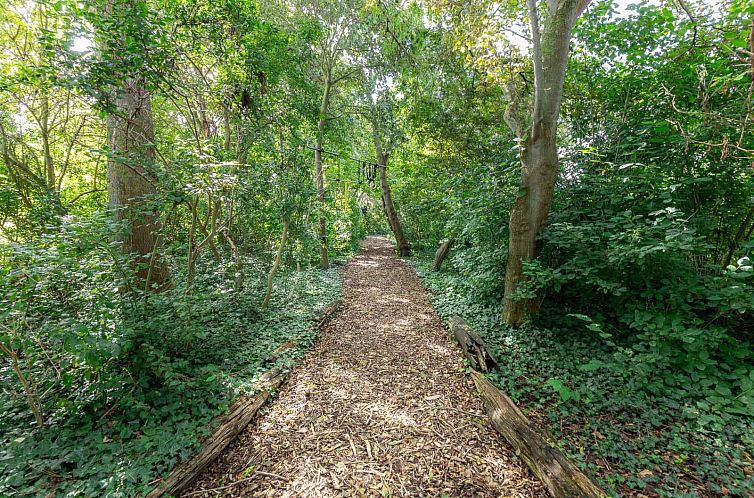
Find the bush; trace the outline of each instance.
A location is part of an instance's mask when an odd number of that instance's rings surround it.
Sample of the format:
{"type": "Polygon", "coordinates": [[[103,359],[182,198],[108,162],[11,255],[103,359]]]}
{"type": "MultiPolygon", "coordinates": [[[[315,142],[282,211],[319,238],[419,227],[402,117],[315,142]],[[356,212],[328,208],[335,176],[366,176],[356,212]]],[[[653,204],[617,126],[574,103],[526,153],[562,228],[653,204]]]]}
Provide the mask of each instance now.
{"type": "MultiPolygon", "coordinates": [[[[479,299],[474,289],[465,285],[465,276],[451,269],[435,272],[430,270],[431,259],[426,258],[415,264],[424,284],[430,291],[433,305],[445,319],[457,314],[465,318],[492,348],[500,365],[500,371],[491,375],[491,380],[516,401],[532,419],[552,436],[550,440],[597,477],[601,485],[612,495],[630,496],[638,493],[671,497],[705,496],[726,494],[745,495],[754,491],[754,469],[749,448],[754,444],[754,417],[743,401],[746,385],[751,386],[752,375],[743,360],[734,367],[735,359],[718,353],[715,367],[705,363],[690,372],[676,371],[677,382],[667,375],[672,372],[661,340],[636,336],[636,330],[605,329],[607,320],[598,322],[580,314],[556,316],[552,307],[546,326],[512,329],[501,324],[501,303],[491,304],[479,299]],[[725,391],[725,385],[735,385],[736,392],[725,391]],[[735,405],[723,402],[739,396],[735,405]]],[[[593,287],[590,302],[595,306],[603,294],[596,295],[593,287]]],[[[679,355],[669,354],[678,363],[679,355]]]]}
{"type": "Polygon", "coordinates": [[[246,291],[234,293],[231,266],[207,261],[200,264],[191,293],[186,290],[185,274],[175,273],[173,290],[154,296],[127,291],[132,277],[117,245],[109,242],[120,227],[112,225],[104,215],[83,219],[71,218],[36,241],[6,247],[2,257],[0,329],[0,346],[6,361],[0,369],[3,391],[0,401],[0,495],[53,493],[74,496],[132,496],[147,489],[149,483],[192,453],[213,418],[222,413],[240,392],[251,392],[253,381],[269,367],[264,360],[278,345],[295,338],[301,351],[312,342],[315,331],[310,317],[336,297],[340,287],[337,270],[279,273],[271,308],[259,312],[266,264],[245,256],[246,291]]]}

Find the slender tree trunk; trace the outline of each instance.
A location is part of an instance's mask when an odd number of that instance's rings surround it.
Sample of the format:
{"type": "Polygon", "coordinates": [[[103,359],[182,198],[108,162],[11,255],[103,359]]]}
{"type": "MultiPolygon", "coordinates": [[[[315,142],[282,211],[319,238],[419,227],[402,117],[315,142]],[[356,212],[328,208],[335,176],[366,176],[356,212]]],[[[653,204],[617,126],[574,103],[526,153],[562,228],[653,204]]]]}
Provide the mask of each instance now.
{"type": "Polygon", "coordinates": [[[43,94],[40,98],[40,131],[43,150],[43,156],[45,169],[47,189],[52,193],[56,190],[56,180],[55,169],[50,146],[49,125],[49,100],[47,95],[43,94]]]}
{"type": "Polygon", "coordinates": [[[64,210],[60,198],[60,193],[56,179],[55,163],[52,154],[50,142],[50,125],[49,121],[50,115],[49,102],[49,98],[44,90],[40,98],[40,112],[39,117],[40,131],[43,153],[43,159],[45,174],[45,180],[47,192],[52,203],[54,211],[59,214],[63,214],[64,210]]]}
{"type": "Polygon", "coordinates": [[[411,253],[411,248],[409,243],[406,238],[400,221],[392,199],[392,193],[387,178],[386,172],[389,156],[383,151],[378,129],[376,124],[373,122],[373,138],[379,165],[379,174],[383,207],[387,219],[390,227],[396,239],[397,251],[400,256],[409,256],[411,253]]]}
{"type": "Polygon", "coordinates": [[[317,137],[315,153],[315,172],[319,212],[319,217],[318,222],[319,228],[320,250],[320,267],[324,269],[329,267],[327,235],[327,229],[325,215],[325,207],[324,174],[322,160],[322,151],[325,123],[326,125],[326,115],[328,111],[331,92],[331,82],[328,76],[326,81],[320,109],[320,116],[317,127],[317,137]]]}
{"type": "Polygon", "coordinates": [[[748,211],[738,228],[736,235],[729,242],[729,247],[728,252],[721,266],[722,270],[725,270],[730,264],[743,239],[748,227],[751,226],[752,219],[754,218],[754,205],[748,211]]]}
{"type": "Polygon", "coordinates": [[[387,218],[392,231],[395,237],[397,246],[397,251],[400,256],[409,256],[411,253],[411,247],[405,236],[404,232],[393,203],[391,190],[387,180],[387,176],[386,172],[388,159],[388,155],[381,154],[379,158],[379,172],[383,206],[387,218]]]}
{"type": "Polygon", "coordinates": [[[281,236],[280,242],[275,259],[268,275],[267,288],[265,296],[261,307],[264,309],[268,306],[271,296],[273,288],[273,281],[280,264],[282,257],[288,234],[289,224],[289,220],[285,219],[283,221],[283,230],[281,236]]]}
{"type": "Polygon", "coordinates": [[[115,101],[118,112],[108,115],[108,142],[111,153],[108,160],[108,186],[109,202],[117,221],[127,221],[128,230],[123,239],[123,250],[135,257],[137,278],[139,287],[156,291],[162,290],[172,285],[168,267],[160,255],[162,243],[159,233],[161,225],[158,215],[154,213],[155,209],[150,205],[156,193],[156,177],[153,170],[155,148],[150,96],[141,77],[127,79],[117,94],[115,101]]]}
{"type": "MultiPolygon", "coordinates": [[[[515,326],[519,325],[529,317],[537,314],[541,301],[538,297],[517,300],[516,292],[525,280],[524,267],[526,262],[534,260],[538,254],[537,236],[545,225],[552,201],[558,170],[558,160],[556,140],[557,127],[569,50],[569,44],[574,24],[591,0],[547,0],[545,22],[541,31],[537,0],[528,0],[534,72],[534,101],[529,116],[524,116],[521,112],[517,95],[511,95],[511,104],[506,112],[506,121],[514,132],[522,139],[520,191],[511,210],[509,221],[509,242],[505,281],[505,294],[503,316],[505,323],[515,326]]],[[[510,85],[509,90],[513,94],[514,87],[510,85]]]]}
{"type": "Polygon", "coordinates": [[[243,265],[238,248],[233,239],[229,228],[224,228],[223,234],[229,245],[234,264],[234,292],[239,293],[242,289],[243,291],[244,281],[243,265]]]}
{"type": "Polygon", "coordinates": [[[231,137],[232,133],[231,120],[231,111],[229,105],[225,104],[222,104],[223,112],[223,126],[224,134],[223,132],[224,142],[224,149],[227,153],[231,151],[231,137]]]}

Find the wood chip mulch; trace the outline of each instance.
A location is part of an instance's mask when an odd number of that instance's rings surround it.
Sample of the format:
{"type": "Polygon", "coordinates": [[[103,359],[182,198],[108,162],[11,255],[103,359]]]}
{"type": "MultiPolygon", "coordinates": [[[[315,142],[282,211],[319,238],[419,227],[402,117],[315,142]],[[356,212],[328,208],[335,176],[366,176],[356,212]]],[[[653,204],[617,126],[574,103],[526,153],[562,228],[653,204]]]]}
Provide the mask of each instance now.
{"type": "Polygon", "coordinates": [[[461,359],[461,352],[432,308],[415,272],[397,257],[387,238],[371,237],[364,241],[361,254],[343,269],[343,310],[324,327],[314,348],[307,353],[266,413],[257,418],[183,496],[346,497],[359,496],[540,497],[547,493],[490,426],[461,359]]]}

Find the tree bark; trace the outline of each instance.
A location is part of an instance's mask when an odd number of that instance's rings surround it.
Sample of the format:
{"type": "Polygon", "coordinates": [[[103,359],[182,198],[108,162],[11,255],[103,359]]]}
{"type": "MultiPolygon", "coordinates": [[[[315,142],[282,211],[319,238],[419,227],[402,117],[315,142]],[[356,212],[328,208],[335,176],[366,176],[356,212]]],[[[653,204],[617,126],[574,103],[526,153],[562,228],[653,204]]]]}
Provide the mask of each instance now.
{"type": "MultiPolygon", "coordinates": [[[[171,286],[171,278],[168,267],[160,255],[162,241],[159,233],[161,222],[152,204],[156,193],[156,176],[154,172],[155,151],[151,99],[142,75],[125,75],[121,88],[117,89],[114,100],[116,112],[109,114],[107,120],[109,154],[108,161],[108,186],[109,202],[117,221],[127,221],[128,229],[122,240],[124,252],[135,257],[137,284],[140,288],[152,291],[159,291],[171,286]]],[[[126,2],[120,5],[121,9],[135,8],[132,2],[126,2]]],[[[120,47],[106,47],[117,52],[120,47]]]]}
{"type": "Polygon", "coordinates": [[[243,290],[244,282],[243,263],[237,246],[233,238],[229,227],[225,227],[223,230],[223,234],[229,246],[234,263],[234,292],[238,293],[243,290]]]}
{"type": "Polygon", "coordinates": [[[320,245],[320,267],[324,269],[329,267],[327,240],[327,229],[325,215],[324,174],[322,160],[322,150],[326,117],[328,111],[332,85],[329,75],[325,80],[325,86],[320,109],[320,116],[317,127],[317,138],[315,152],[315,172],[319,211],[319,217],[318,221],[320,245]]]}
{"type": "Polygon", "coordinates": [[[263,310],[268,306],[271,296],[273,288],[273,281],[280,264],[288,234],[289,224],[289,220],[285,219],[283,221],[283,228],[279,245],[275,259],[268,275],[266,293],[261,306],[263,310]]]}
{"type": "Polygon", "coordinates": [[[39,123],[40,129],[40,136],[42,144],[44,167],[44,171],[46,187],[49,198],[53,205],[53,210],[58,214],[64,214],[65,211],[62,205],[58,186],[55,162],[53,158],[51,147],[50,105],[49,99],[46,90],[42,90],[40,98],[39,123]]]}
{"type": "Polygon", "coordinates": [[[400,221],[392,199],[392,193],[388,182],[386,173],[389,156],[383,149],[376,123],[373,123],[373,137],[378,163],[379,174],[383,207],[387,220],[396,240],[396,248],[399,255],[403,257],[411,255],[411,248],[409,243],[406,238],[400,221]]]}
{"type": "Polygon", "coordinates": [[[551,205],[558,169],[556,134],[572,30],[577,19],[588,5],[591,0],[548,0],[544,26],[541,32],[536,0],[528,0],[534,71],[534,101],[530,116],[520,117],[515,94],[511,99],[511,105],[506,112],[506,120],[511,128],[522,140],[520,189],[510,213],[508,257],[505,278],[505,295],[503,317],[506,324],[517,326],[538,312],[541,301],[537,298],[518,299],[516,295],[521,283],[525,281],[524,264],[536,258],[538,253],[537,237],[545,225],[551,205]]]}
{"type": "Polygon", "coordinates": [[[454,239],[450,238],[441,243],[437,250],[434,258],[433,267],[433,271],[440,271],[442,264],[447,257],[454,243],[454,239]]]}
{"type": "Polygon", "coordinates": [[[515,403],[478,372],[471,372],[472,378],[479,392],[492,425],[508,442],[546,488],[550,495],[555,498],[603,498],[608,495],[602,490],[572,462],[556,449],[550,446],[546,440],[534,429],[529,421],[518,408],[515,403]]]}
{"type": "Polygon", "coordinates": [[[483,372],[490,372],[499,368],[497,361],[490,349],[484,343],[480,336],[474,332],[462,318],[455,316],[450,318],[448,325],[456,340],[458,342],[471,365],[475,370],[483,372]]]}

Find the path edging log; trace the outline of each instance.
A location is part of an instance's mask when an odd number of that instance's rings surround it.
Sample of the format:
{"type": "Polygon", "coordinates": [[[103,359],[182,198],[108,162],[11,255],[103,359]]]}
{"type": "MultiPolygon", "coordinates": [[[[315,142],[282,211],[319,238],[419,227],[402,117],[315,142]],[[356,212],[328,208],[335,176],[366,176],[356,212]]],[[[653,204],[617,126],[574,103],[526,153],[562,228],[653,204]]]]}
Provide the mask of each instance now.
{"type": "MultiPolygon", "coordinates": [[[[225,449],[251,421],[259,410],[269,399],[272,391],[280,387],[287,377],[287,373],[277,368],[273,368],[262,375],[255,385],[260,391],[250,397],[246,396],[241,397],[233,403],[228,413],[217,418],[219,425],[210,436],[205,439],[199,452],[188,460],[181,463],[172,470],[167,478],[162,481],[157,487],[147,494],[147,498],[159,498],[165,496],[178,496],[208,467],[222,454],[225,449]]],[[[341,308],[342,304],[340,300],[336,301],[322,309],[314,318],[315,326],[321,328],[330,321],[341,308]]],[[[290,339],[274,350],[264,363],[274,363],[284,352],[297,346],[297,341],[290,339]]]]}
{"type": "Polygon", "coordinates": [[[461,347],[465,356],[469,361],[473,369],[484,372],[489,372],[498,368],[498,364],[490,349],[486,346],[479,335],[475,333],[467,323],[461,318],[457,316],[452,316],[448,322],[450,330],[461,347]]]}
{"type": "Polygon", "coordinates": [[[521,458],[554,498],[603,498],[608,495],[602,490],[569,459],[557,449],[552,447],[540,434],[512,400],[481,374],[479,370],[487,372],[493,368],[498,369],[498,365],[489,349],[462,318],[455,316],[448,321],[450,329],[476,371],[471,372],[472,379],[483,401],[486,412],[492,425],[515,450],[517,455],[521,458]]]}
{"type": "Polygon", "coordinates": [[[258,383],[260,391],[250,397],[243,396],[232,405],[228,414],[219,417],[219,425],[212,435],[205,439],[198,454],[174,468],[166,479],[148,494],[147,498],[178,495],[192,483],[224,450],[249,423],[269,398],[271,391],[279,387],[285,379],[286,374],[277,368],[273,368],[264,374],[258,383]]]}

